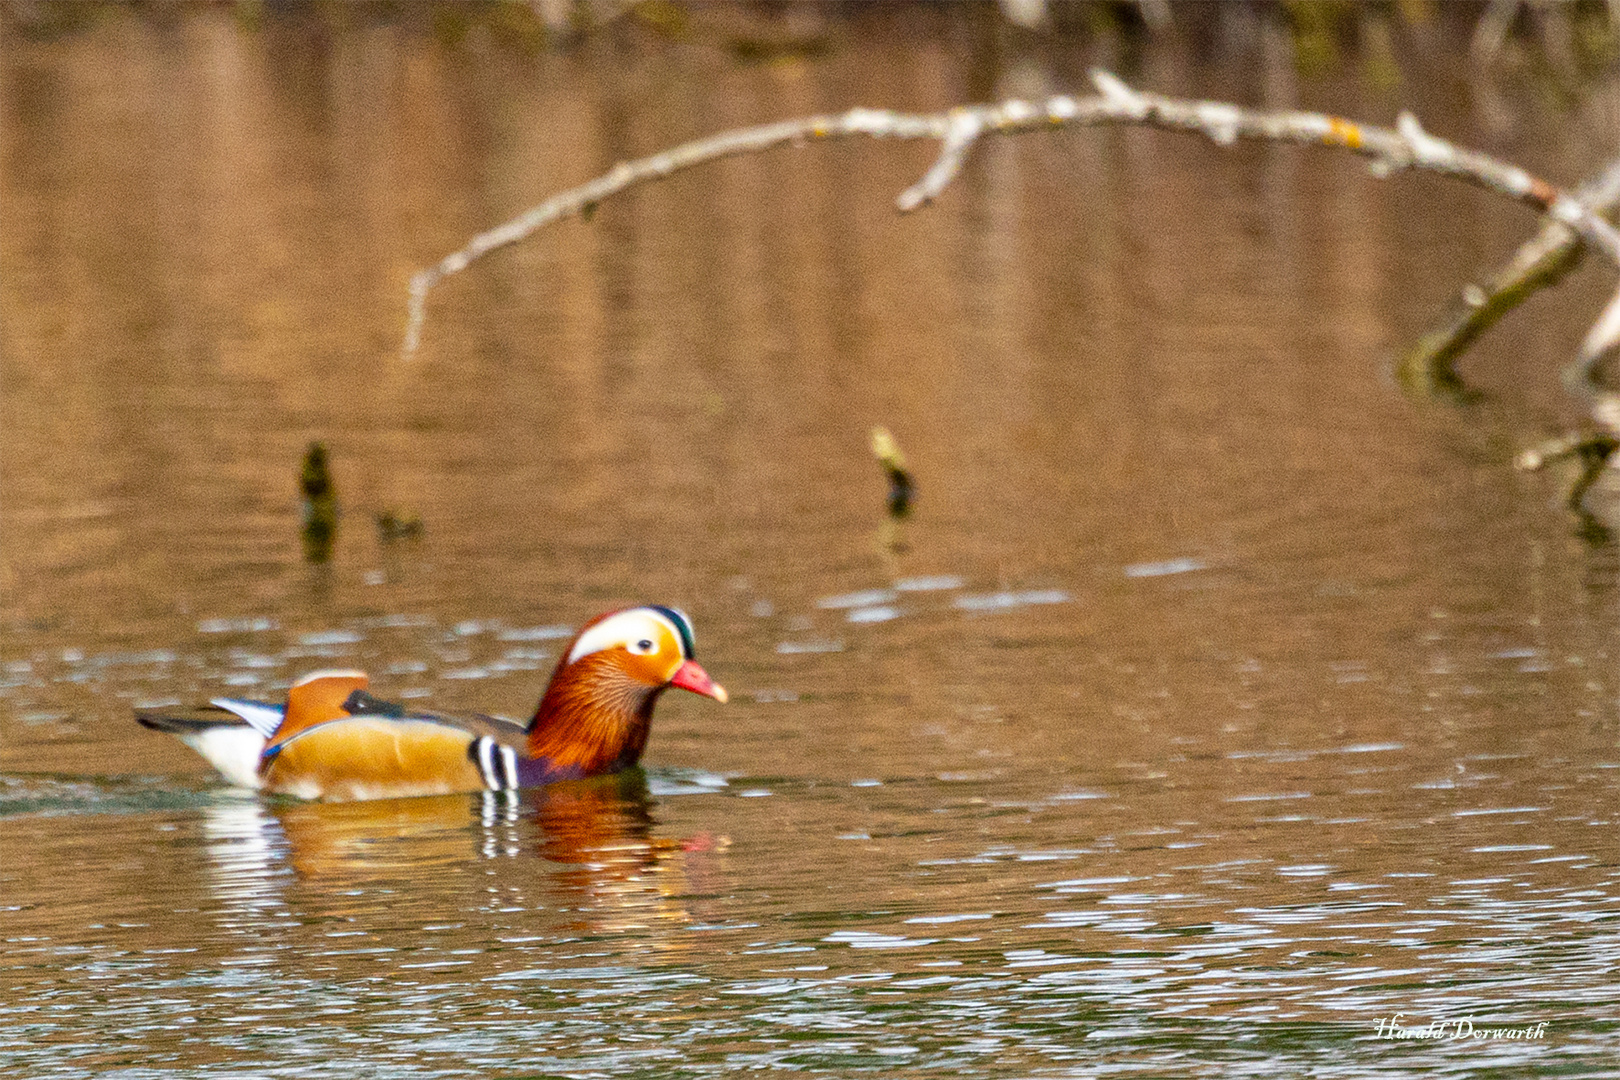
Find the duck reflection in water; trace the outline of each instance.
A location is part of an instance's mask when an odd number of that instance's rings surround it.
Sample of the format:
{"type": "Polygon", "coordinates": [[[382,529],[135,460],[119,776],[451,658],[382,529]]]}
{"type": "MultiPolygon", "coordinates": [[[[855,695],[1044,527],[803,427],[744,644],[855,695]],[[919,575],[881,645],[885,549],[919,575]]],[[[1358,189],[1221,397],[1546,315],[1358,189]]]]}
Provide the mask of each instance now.
{"type": "Polygon", "coordinates": [[[692,893],[689,875],[712,876],[711,861],[724,846],[705,837],[686,840],[658,837],[646,775],[637,768],[588,780],[560,782],[530,790],[342,803],[223,802],[210,813],[210,833],[221,841],[210,846],[218,898],[235,910],[244,896],[261,908],[270,892],[280,897],[297,887],[297,908],[326,917],[354,916],[377,907],[379,895],[393,896],[412,908],[429,906],[445,912],[492,905],[533,910],[566,909],[571,915],[567,928],[600,931],[693,919],[677,897],[692,893]]]}

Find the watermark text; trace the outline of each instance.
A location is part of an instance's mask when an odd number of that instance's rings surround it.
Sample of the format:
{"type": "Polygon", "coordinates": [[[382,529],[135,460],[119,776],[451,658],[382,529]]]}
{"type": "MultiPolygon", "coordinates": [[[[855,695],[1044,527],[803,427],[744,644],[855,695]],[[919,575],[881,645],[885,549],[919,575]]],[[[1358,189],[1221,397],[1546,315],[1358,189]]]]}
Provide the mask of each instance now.
{"type": "Polygon", "coordinates": [[[1483,1023],[1478,1024],[1467,1018],[1434,1020],[1426,1025],[1417,1024],[1410,1026],[1403,1025],[1404,1013],[1398,1013],[1393,1016],[1376,1020],[1376,1037],[1380,1039],[1441,1041],[1452,1042],[1460,1040],[1502,1040],[1531,1041],[1544,1039],[1548,1024],[1544,1021],[1534,1025],[1514,1026],[1499,1026],[1483,1023]]]}

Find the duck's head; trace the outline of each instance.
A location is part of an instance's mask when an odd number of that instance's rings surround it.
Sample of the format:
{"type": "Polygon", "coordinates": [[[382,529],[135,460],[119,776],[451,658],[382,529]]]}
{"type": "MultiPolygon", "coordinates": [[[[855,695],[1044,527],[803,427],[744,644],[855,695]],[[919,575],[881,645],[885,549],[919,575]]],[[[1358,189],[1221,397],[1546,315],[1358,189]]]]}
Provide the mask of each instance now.
{"type": "Polygon", "coordinates": [[[569,644],[552,677],[530,727],[530,755],[577,766],[586,774],[608,771],[635,763],[644,747],[653,705],[665,688],[676,687],[726,702],[728,695],[694,659],[693,631],[689,618],[678,609],[661,606],[643,606],[606,613],[587,623],[569,644]]]}
{"type": "Polygon", "coordinates": [[[654,691],[672,686],[709,696],[724,703],[729,695],[695,662],[693,632],[689,618],[678,609],[660,606],[645,606],[607,613],[586,624],[572,642],[559,668],[558,676],[572,672],[610,678],[609,671],[654,691]]]}

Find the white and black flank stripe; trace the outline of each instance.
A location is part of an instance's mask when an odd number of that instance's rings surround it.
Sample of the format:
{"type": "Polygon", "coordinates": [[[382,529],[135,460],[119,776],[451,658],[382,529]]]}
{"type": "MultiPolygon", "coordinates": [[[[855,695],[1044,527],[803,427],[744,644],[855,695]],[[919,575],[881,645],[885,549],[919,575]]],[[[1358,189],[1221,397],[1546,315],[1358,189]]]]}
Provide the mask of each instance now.
{"type": "Polygon", "coordinates": [[[516,790],[519,786],[516,753],[511,747],[502,746],[489,736],[483,736],[474,741],[470,749],[470,755],[477,765],[485,786],[493,791],[516,790]]]}

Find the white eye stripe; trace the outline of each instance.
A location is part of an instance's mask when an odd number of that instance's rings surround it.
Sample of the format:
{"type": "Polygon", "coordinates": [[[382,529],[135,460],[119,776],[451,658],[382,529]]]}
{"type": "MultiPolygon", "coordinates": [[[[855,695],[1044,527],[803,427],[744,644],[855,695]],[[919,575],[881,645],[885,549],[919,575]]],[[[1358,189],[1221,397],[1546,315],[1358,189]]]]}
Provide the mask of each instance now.
{"type": "Polygon", "coordinates": [[[655,651],[662,634],[667,634],[677,641],[681,640],[679,630],[666,616],[647,608],[639,608],[615,614],[582,634],[568,654],[566,662],[572,663],[584,656],[603,650],[621,646],[633,652],[649,653],[655,651]],[[653,643],[651,648],[643,650],[638,646],[643,640],[653,643]]]}

